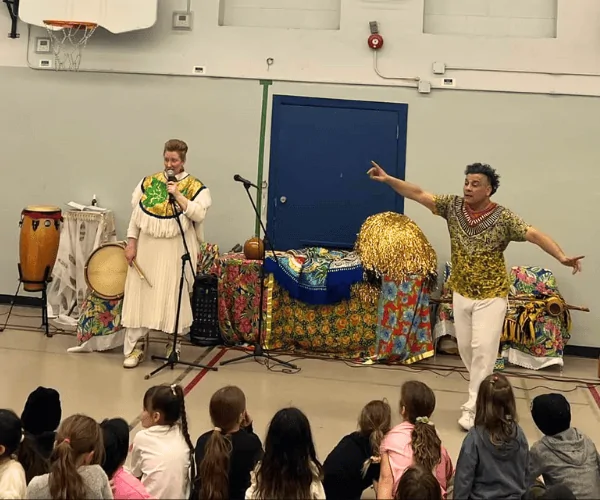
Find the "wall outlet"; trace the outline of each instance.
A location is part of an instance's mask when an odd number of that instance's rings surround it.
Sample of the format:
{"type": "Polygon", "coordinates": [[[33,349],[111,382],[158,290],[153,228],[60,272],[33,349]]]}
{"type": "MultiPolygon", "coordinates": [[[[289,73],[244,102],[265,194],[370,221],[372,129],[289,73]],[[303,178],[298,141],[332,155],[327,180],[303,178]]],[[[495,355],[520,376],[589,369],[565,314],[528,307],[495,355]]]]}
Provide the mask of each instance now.
{"type": "Polygon", "coordinates": [[[173,14],[173,23],[172,28],[175,30],[191,31],[193,26],[193,13],[184,11],[174,11],[173,14]]]}
{"type": "Polygon", "coordinates": [[[53,64],[52,65],[52,60],[48,59],[40,59],[38,64],[39,68],[52,68],[53,64]]]}
{"type": "Polygon", "coordinates": [[[456,80],[453,78],[443,78],[440,83],[442,87],[456,87],[456,80]]]}
{"type": "Polygon", "coordinates": [[[204,66],[194,66],[193,69],[193,74],[196,75],[205,75],[206,73],[206,67],[204,66]]]}
{"type": "Polygon", "coordinates": [[[38,37],[36,39],[35,52],[38,53],[50,53],[51,51],[51,42],[50,38],[38,37]]]}

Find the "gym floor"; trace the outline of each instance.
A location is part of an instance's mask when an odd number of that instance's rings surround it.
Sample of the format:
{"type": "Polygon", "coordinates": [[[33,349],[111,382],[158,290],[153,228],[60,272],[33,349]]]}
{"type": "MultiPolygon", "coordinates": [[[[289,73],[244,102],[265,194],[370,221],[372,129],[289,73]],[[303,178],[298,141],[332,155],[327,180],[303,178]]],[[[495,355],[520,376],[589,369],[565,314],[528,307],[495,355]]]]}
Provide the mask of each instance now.
{"type": "MultiPolygon", "coordinates": [[[[119,350],[103,353],[67,353],[67,348],[77,345],[74,333],[58,333],[48,339],[39,328],[40,309],[15,308],[8,328],[0,334],[0,407],[13,409],[20,414],[28,394],[40,385],[57,389],[61,393],[63,417],[78,412],[87,414],[97,419],[119,416],[130,422],[133,434],[139,430],[138,417],[141,411],[143,393],[152,385],[177,382],[185,388],[188,419],[193,440],[212,427],[208,413],[208,403],[213,392],[224,385],[237,385],[245,392],[256,432],[263,438],[270,418],[280,408],[291,405],[300,407],[310,419],[319,458],[323,461],[342,436],[353,431],[362,406],[373,399],[387,398],[396,414],[400,386],[406,380],[417,378],[428,384],[436,392],[437,404],[433,419],[444,444],[455,463],[464,435],[457,424],[461,403],[466,400],[467,376],[458,357],[441,355],[409,367],[365,366],[339,361],[281,356],[285,360],[293,359],[301,370],[297,373],[284,373],[276,366],[267,367],[252,360],[221,367],[219,362],[240,355],[239,351],[183,345],[182,359],[220,367],[216,372],[179,366],[172,370],[167,368],[147,381],[143,377],[160,364],[149,359],[133,371],[122,368],[122,354],[119,350]]],[[[541,437],[530,416],[530,402],[536,395],[548,392],[562,392],[571,403],[573,424],[600,445],[600,400],[596,360],[566,357],[564,369],[554,368],[536,372],[509,367],[506,371],[515,389],[520,422],[531,444],[541,437]]],[[[152,354],[163,355],[167,337],[153,337],[151,347],[152,354]]],[[[8,307],[0,305],[0,322],[4,323],[8,307]]]]}

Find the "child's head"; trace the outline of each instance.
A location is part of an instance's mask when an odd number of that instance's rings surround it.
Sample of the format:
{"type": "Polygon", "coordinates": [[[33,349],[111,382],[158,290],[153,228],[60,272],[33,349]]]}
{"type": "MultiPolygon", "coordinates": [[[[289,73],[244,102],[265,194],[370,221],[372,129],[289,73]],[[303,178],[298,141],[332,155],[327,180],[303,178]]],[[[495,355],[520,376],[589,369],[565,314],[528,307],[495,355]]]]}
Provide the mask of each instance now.
{"type": "MultiPolygon", "coordinates": [[[[162,385],[152,387],[146,391],[143,401],[143,409],[141,421],[143,427],[148,428],[157,425],[165,425],[169,426],[180,425],[182,434],[190,451],[190,456],[193,460],[194,448],[189,434],[184,395],[183,389],[177,384],[171,385],[162,385]]],[[[194,467],[192,470],[195,473],[194,467]]]]}
{"type": "Polygon", "coordinates": [[[61,422],[62,412],[59,393],[55,389],[42,387],[39,387],[29,394],[21,416],[24,430],[32,435],[37,436],[50,432],[55,432],[61,422]]]}
{"type": "Polygon", "coordinates": [[[102,464],[104,457],[104,449],[102,432],[98,423],[90,417],[80,414],[75,414],[64,420],[58,428],[55,445],[50,458],[50,469],[49,486],[51,498],[58,499],[85,498],[86,494],[85,484],[78,472],[78,468],[83,465],[102,464]]]}
{"type": "Polygon", "coordinates": [[[481,383],[478,392],[476,405],[475,426],[479,426],[484,428],[489,432],[492,443],[498,445],[507,441],[514,436],[515,430],[515,424],[518,420],[517,416],[515,399],[512,387],[508,380],[504,375],[495,373],[486,377],[481,383]]]}
{"type": "MultiPolygon", "coordinates": [[[[359,432],[361,435],[369,438],[371,446],[371,451],[374,457],[379,457],[379,449],[384,436],[391,429],[391,410],[390,406],[386,400],[373,400],[366,405],[362,410],[359,419],[359,432]]],[[[363,469],[363,475],[365,475],[372,461],[371,457],[365,463],[363,469]]]]}
{"type": "Polygon", "coordinates": [[[265,441],[265,451],[263,459],[257,470],[257,498],[278,498],[301,499],[310,498],[310,488],[315,476],[321,477],[322,473],[322,467],[316,456],[310,424],[305,414],[297,408],[288,408],[278,411],[270,422],[265,441]]]}
{"type": "Polygon", "coordinates": [[[553,436],[562,432],[570,428],[571,424],[571,411],[569,403],[562,394],[553,393],[538,396],[533,399],[531,406],[531,411],[532,417],[537,427],[544,435],[553,436]]]}
{"type": "Polygon", "coordinates": [[[420,464],[428,470],[432,470],[441,462],[441,441],[430,419],[435,409],[436,400],[434,392],[424,383],[417,381],[407,381],[401,387],[400,411],[404,419],[414,425],[411,442],[415,464],[420,464]]]}
{"type": "Polygon", "coordinates": [[[21,421],[17,415],[13,411],[6,409],[2,409],[0,412],[0,462],[4,461],[16,453],[23,438],[23,433],[21,421]]]}
{"type": "Polygon", "coordinates": [[[129,426],[125,420],[120,418],[106,419],[100,424],[103,435],[105,457],[102,466],[109,479],[122,467],[126,460],[129,448],[129,426]]]}
{"type": "Polygon", "coordinates": [[[440,485],[438,481],[431,471],[420,465],[414,465],[405,470],[400,479],[394,498],[396,500],[442,500],[442,495],[440,485]]]}
{"type": "Polygon", "coordinates": [[[209,498],[213,500],[226,500],[228,496],[228,473],[230,465],[230,456],[232,449],[232,443],[227,433],[238,431],[246,410],[246,399],[242,390],[234,386],[226,386],[214,393],[210,401],[209,410],[214,429],[206,445],[204,458],[198,465],[198,474],[201,484],[199,498],[209,498]]]}

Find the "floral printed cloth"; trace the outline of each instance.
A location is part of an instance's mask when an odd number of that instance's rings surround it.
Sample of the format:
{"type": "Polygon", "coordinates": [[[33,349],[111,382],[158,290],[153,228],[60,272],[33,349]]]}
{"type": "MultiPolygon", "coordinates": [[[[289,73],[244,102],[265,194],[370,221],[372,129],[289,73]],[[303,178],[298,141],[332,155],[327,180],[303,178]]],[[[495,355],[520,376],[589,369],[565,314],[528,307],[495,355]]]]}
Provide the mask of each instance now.
{"type": "Polygon", "coordinates": [[[110,350],[123,345],[125,331],[121,324],[121,314],[123,299],[112,300],[100,298],[93,293],[89,293],[82,304],[82,312],[78,320],[76,332],[77,336],[78,346],[68,349],[69,352],[86,352],[110,350]]]}
{"type": "Polygon", "coordinates": [[[378,308],[378,319],[376,345],[376,359],[409,364],[433,356],[434,352],[430,318],[429,298],[430,294],[426,278],[419,276],[413,276],[410,280],[398,282],[387,277],[383,278],[382,288],[378,308]]]}
{"type": "Polygon", "coordinates": [[[277,260],[271,255],[267,255],[265,262],[265,268],[268,273],[273,273],[277,283],[288,291],[291,297],[310,304],[331,304],[350,299],[352,285],[363,280],[363,268],[359,257],[355,252],[330,250],[318,247],[313,247],[300,250],[291,250],[287,252],[277,252],[277,260]]]}
{"type": "MultiPolygon", "coordinates": [[[[231,253],[220,256],[215,263],[212,272],[218,276],[219,313],[219,324],[224,340],[229,344],[251,343],[256,341],[256,335],[258,328],[260,297],[260,273],[262,261],[246,259],[243,253],[231,253]]],[[[266,312],[272,278],[265,274],[266,281],[263,298],[263,310],[266,312]]],[[[263,325],[261,339],[265,338],[267,320],[266,313],[263,318],[263,325]]]]}
{"type": "MultiPolygon", "coordinates": [[[[563,355],[564,347],[570,338],[569,326],[563,316],[554,316],[547,314],[540,314],[534,322],[535,338],[534,342],[507,342],[502,345],[502,354],[510,363],[532,369],[539,369],[554,365],[563,366],[563,355]]],[[[519,266],[511,268],[511,295],[526,295],[538,298],[543,298],[553,295],[558,295],[559,291],[552,271],[540,267],[519,266]]],[[[517,315],[517,307],[509,302],[508,316],[517,315]]]]}
{"type": "Polygon", "coordinates": [[[333,305],[311,305],[292,298],[287,290],[274,283],[269,315],[272,319],[266,341],[267,348],[288,351],[309,352],[355,359],[371,357],[375,354],[375,333],[377,322],[377,310],[376,305],[365,302],[353,294],[349,300],[345,300],[333,305]]]}

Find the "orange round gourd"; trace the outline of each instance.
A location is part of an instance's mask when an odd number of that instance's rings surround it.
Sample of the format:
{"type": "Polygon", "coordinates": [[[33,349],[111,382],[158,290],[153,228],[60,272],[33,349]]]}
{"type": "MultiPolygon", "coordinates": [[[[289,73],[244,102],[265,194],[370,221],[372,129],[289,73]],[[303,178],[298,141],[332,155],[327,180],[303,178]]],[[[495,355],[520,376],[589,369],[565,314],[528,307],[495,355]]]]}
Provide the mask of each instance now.
{"type": "Polygon", "coordinates": [[[265,249],[263,240],[259,238],[255,237],[246,241],[243,249],[246,259],[251,260],[263,260],[265,253],[265,249]]]}

